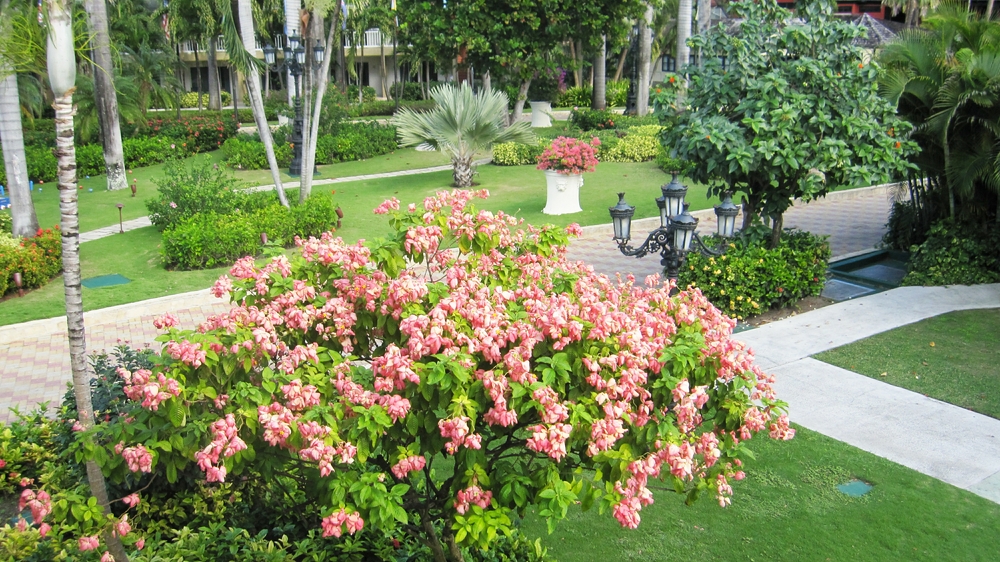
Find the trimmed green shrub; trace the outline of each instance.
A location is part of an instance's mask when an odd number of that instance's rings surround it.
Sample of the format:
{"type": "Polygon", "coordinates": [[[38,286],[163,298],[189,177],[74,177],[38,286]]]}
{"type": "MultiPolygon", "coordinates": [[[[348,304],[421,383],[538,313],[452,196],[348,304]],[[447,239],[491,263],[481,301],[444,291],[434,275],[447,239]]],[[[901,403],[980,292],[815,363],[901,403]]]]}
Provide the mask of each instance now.
{"type": "Polygon", "coordinates": [[[161,232],[169,227],[180,223],[199,213],[214,213],[223,215],[240,211],[251,212],[269,205],[277,199],[273,193],[240,191],[242,184],[224,170],[216,169],[211,163],[197,164],[189,168],[177,162],[171,162],[165,167],[163,178],[154,181],[158,187],[159,196],[146,202],[151,221],[161,232]]]}
{"type": "Polygon", "coordinates": [[[614,162],[642,162],[652,160],[664,152],[658,134],[661,127],[654,125],[647,125],[630,129],[626,136],[617,140],[614,144],[602,142],[599,158],[603,161],[614,162]]]}
{"type": "Polygon", "coordinates": [[[58,226],[53,229],[39,229],[35,237],[24,239],[12,237],[8,232],[0,231],[0,297],[17,288],[13,278],[16,271],[22,274],[22,288],[28,290],[43,286],[61,271],[61,238],[58,226]]]}
{"type": "Polygon", "coordinates": [[[194,114],[184,115],[180,118],[161,118],[151,119],[141,127],[133,127],[127,132],[128,128],[123,127],[123,136],[135,136],[140,133],[155,137],[166,137],[171,139],[182,148],[190,152],[200,152],[218,149],[224,141],[237,134],[237,123],[233,118],[231,112],[206,112],[202,114],[194,114]]]}
{"type": "Polygon", "coordinates": [[[940,221],[931,226],[927,239],[920,245],[911,247],[911,255],[907,267],[908,272],[902,281],[902,285],[967,285],[1000,282],[1000,229],[994,225],[986,225],[982,227],[958,226],[949,221],[940,221]]]}
{"type": "MultiPolygon", "coordinates": [[[[182,108],[198,108],[198,92],[188,92],[181,96],[180,97],[180,104],[182,108]]],[[[221,95],[222,104],[227,105],[231,104],[232,98],[229,92],[223,91],[222,90],[221,95]]],[[[209,97],[207,91],[201,94],[201,103],[202,107],[207,107],[209,97]]]]}
{"type": "Polygon", "coordinates": [[[537,157],[541,155],[545,148],[544,144],[530,145],[514,142],[494,144],[492,150],[493,158],[492,163],[496,165],[505,166],[533,165],[537,165],[537,157]]]}
{"type": "Polygon", "coordinates": [[[595,110],[587,108],[580,108],[572,111],[570,115],[570,119],[573,125],[583,131],[612,129],[616,128],[615,121],[621,116],[609,110],[595,110]]]}
{"type": "Polygon", "coordinates": [[[327,164],[346,161],[361,160],[392,152],[397,149],[396,128],[390,125],[382,125],[375,123],[344,123],[336,136],[320,137],[317,141],[317,162],[327,164]]]}
{"type": "Polygon", "coordinates": [[[295,237],[319,236],[323,233],[335,229],[338,219],[337,208],[329,197],[319,196],[308,199],[305,203],[288,209],[276,203],[248,212],[241,210],[226,214],[211,212],[197,214],[164,230],[162,251],[165,265],[170,268],[187,269],[204,269],[232,263],[246,255],[257,255],[265,248],[260,233],[267,233],[269,243],[284,246],[291,246],[295,237]]]}
{"type": "MultiPolygon", "coordinates": [[[[826,238],[802,231],[789,230],[784,233],[778,247],[772,250],[766,247],[770,229],[765,227],[764,235],[756,236],[756,229],[746,234],[742,234],[731,241],[724,255],[717,257],[705,256],[697,252],[688,253],[685,265],[681,268],[678,284],[682,287],[696,285],[714,305],[731,317],[742,319],[759,314],[771,308],[787,306],[804,297],[818,295],[824,286],[830,251],[826,238]]],[[[715,244],[719,241],[710,236],[706,243],[715,244]]]]}
{"type": "MultiPolygon", "coordinates": [[[[421,84],[416,82],[404,82],[402,89],[401,101],[421,101],[424,99],[421,84]]],[[[390,97],[395,100],[397,93],[397,89],[394,85],[391,89],[390,97]]]]}
{"type": "MultiPolygon", "coordinates": [[[[361,99],[362,103],[368,103],[375,100],[376,92],[374,88],[369,86],[364,86],[362,90],[361,99]]],[[[358,87],[357,85],[349,85],[347,88],[347,98],[350,103],[356,103],[359,98],[358,87]]]]}
{"type": "MultiPolygon", "coordinates": [[[[228,165],[237,169],[251,170],[256,169],[265,169],[269,167],[264,146],[257,135],[241,135],[225,140],[222,146],[222,150],[228,165]]],[[[293,148],[286,142],[279,143],[275,142],[274,147],[276,160],[279,167],[286,167],[290,164],[293,154],[293,148]]]]}
{"type": "MultiPolygon", "coordinates": [[[[92,145],[76,146],[76,160],[78,177],[96,175],[102,174],[106,171],[102,144],[90,144],[92,145]]],[[[123,146],[125,141],[123,139],[123,146]]]]}

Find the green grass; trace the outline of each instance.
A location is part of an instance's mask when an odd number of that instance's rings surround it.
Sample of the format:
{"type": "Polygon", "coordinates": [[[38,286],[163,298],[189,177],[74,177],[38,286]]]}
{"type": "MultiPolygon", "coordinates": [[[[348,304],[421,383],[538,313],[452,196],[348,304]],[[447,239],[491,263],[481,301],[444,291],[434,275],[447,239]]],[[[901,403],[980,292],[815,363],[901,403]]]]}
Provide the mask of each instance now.
{"type": "Polygon", "coordinates": [[[870,337],[817,355],[817,359],[855,372],[996,418],[1000,418],[1000,350],[997,345],[1000,328],[1000,308],[954,312],[931,318],[870,337]]]}
{"type": "MultiPolygon", "coordinates": [[[[152,226],[81,244],[81,265],[83,278],[118,273],[130,279],[132,283],[93,289],[83,288],[83,302],[85,311],[207,288],[229,268],[195,271],[167,271],[162,267],[159,253],[160,233],[152,226]]],[[[12,297],[0,304],[0,326],[44,318],[61,316],[65,314],[62,277],[57,277],[42,288],[31,292],[20,298],[12,297]]]]}
{"type": "MultiPolygon", "coordinates": [[[[162,177],[164,164],[151,166],[132,170],[127,175],[129,183],[136,179],[137,195],[134,199],[129,191],[108,191],[104,175],[79,178],[78,184],[85,187],[79,191],[79,211],[81,232],[116,224],[120,221],[116,203],[123,203],[122,218],[128,220],[148,215],[144,200],[157,196],[154,180],[162,177]]],[[[319,166],[319,174],[315,179],[323,179],[380,173],[437,166],[449,163],[449,159],[438,152],[419,152],[414,149],[400,149],[392,153],[367,160],[319,166]]],[[[59,223],[59,207],[57,183],[51,182],[35,186],[32,196],[40,226],[48,228],[59,223]]],[[[249,185],[264,185],[273,183],[269,169],[268,170],[234,171],[236,177],[249,185]]],[[[187,159],[188,164],[205,161],[225,166],[221,151],[213,151],[187,159]]],[[[283,182],[293,181],[287,174],[283,172],[283,182]]],[[[298,187],[298,180],[294,179],[294,187],[298,187]]]]}
{"type": "Polygon", "coordinates": [[[528,536],[538,536],[558,562],[651,562],[683,560],[738,561],[799,561],[878,562],[902,560],[952,561],[991,561],[996,559],[996,539],[1000,534],[1000,506],[983,498],[845,444],[800,428],[794,441],[778,442],[759,437],[750,442],[758,460],[747,463],[747,479],[734,484],[733,504],[723,510],[708,495],[689,508],[677,494],[654,489],[655,503],[643,509],[638,530],[622,529],[609,513],[571,509],[567,520],[561,521],[553,535],[547,535],[544,521],[531,514],[523,525],[528,536]],[[850,498],[834,488],[853,477],[875,485],[870,493],[860,498],[850,498]]]}

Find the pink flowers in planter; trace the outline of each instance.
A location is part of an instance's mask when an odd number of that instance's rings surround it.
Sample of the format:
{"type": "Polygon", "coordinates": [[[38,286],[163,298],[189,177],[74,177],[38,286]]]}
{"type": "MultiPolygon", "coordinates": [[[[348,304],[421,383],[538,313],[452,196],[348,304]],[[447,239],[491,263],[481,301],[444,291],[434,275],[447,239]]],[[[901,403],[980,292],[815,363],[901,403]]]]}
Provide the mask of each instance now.
{"type": "Polygon", "coordinates": [[[561,174],[580,174],[584,172],[591,172],[595,170],[598,163],[596,156],[596,150],[601,144],[599,139],[595,136],[589,144],[579,139],[565,137],[558,137],[552,143],[538,158],[537,169],[554,171],[561,174]]]}

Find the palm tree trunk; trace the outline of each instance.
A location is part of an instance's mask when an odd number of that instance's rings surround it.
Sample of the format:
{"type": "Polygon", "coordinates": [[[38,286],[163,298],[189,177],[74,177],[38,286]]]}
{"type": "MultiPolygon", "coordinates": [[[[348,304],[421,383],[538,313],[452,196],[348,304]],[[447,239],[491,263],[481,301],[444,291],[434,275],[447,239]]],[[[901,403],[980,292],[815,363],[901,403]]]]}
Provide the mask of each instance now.
{"type": "MultiPolygon", "coordinates": [[[[289,204],[283,186],[278,165],[275,154],[273,140],[270,129],[265,116],[263,101],[261,97],[259,77],[258,72],[254,70],[246,74],[246,82],[248,86],[250,100],[259,136],[263,144],[277,195],[281,204],[288,208],[289,204]]],[[[245,48],[251,53],[256,48],[251,5],[250,0],[238,0],[238,15],[242,39],[245,48]]]]}
{"type": "Polygon", "coordinates": [[[578,54],[575,41],[569,41],[570,56],[573,61],[573,67],[574,87],[581,87],[581,71],[578,59],[578,54]]]}
{"type": "Polygon", "coordinates": [[[194,47],[195,69],[195,73],[197,85],[197,108],[199,112],[202,110],[202,98],[203,86],[201,78],[198,44],[197,40],[193,40],[194,47]]]}
{"type": "Polygon", "coordinates": [[[691,16],[692,0],[680,0],[678,10],[677,35],[676,64],[677,72],[681,73],[683,67],[689,63],[690,50],[686,43],[691,31],[691,16]]]}
{"type": "Polygon", "coordinates": [[[711,0],[697,0],[697,34],[704,34],[709,28],[711,24],[711,0]]]}
{"type": "Polygon", "coordinates": [[[94,95],[98,110],[98,117],[102,138],[108,190],[119,190],[128,188],[125,168],[116,91],[114,83],[114,69],[111,56],[107,12],[104,0],[86,0],[85,6],[93,39],[92,55],[94,66],[94,95]]]}
{"type": "Polygon", "coordinates": [[[222,108],[221,97],[220,80],[218,68],[217,56],[218,40],[217,35],[213,34],[209,37],[208,46],[207,62],[208,70],[208,86],[209,90],[208,109],[218,111],[222,108]]]}
{"type": "Polygon", "coordinates": [[[593,72],[594,77],[592,95],[592,109],[601,110],[606,109],[606,36],[602,36],[601,41],[601,45],[594,59],[593,72]]]}
{"type": "MultiPolygon", "coordinates": [[[[309,131],[308,142],[304,145],[302,173],[300,186],[300,202],[306,201],[311,194],[313,176],[312,172],[315,167],[319,122],[322,109],[322,101],[330,80],[321,80],[317,87],[316,97],[312,117],[309,123],[309,131]]],[[[328,33],[326,45],[335,45],[334,41],[336,36],[338,22],[335,14],[328,33]]],[[[330,66],[332,57],[326,55],[321,66],[321,75],[329,76],[330,66]]]]}
{"type": "MultiPolygon", "coordinates": [[[[994,0],[988,0],[985,15],[985,19],[989,21],[992,17],[992,15],[994,4],[994,0]]],[[[997,216],[1000,217],[1000,215],[997,216]]],[[[997,219],[1000,220],[1000,218],[997,219]]]]}
{"type": "Polygon", "coordinates": [[[906,10],[905,25],[908,27],[917,27],[919,24],[919,15],[920,9],[918,0],[908,0],[906,6],[906,10]]]}
{"type": "Polygon", "coordinates": [[[38,232],[39,225],[30,192],[22,130],[21,115],[16,75],[9,66],[0,59],[0,99],[0,143],[2,143],[3,159],[6,172],[6,187],[10,195],[14,237],[32,237],[38,232]]]}
{"type": "Polygon", "coordinates": [[[491,73],[488,71],[483,74],[482,82],[484,91],[488,93],[492,91],[491,73]]]}
{"type": "MultiPolygon", "coordinates": [[[[285,23],[286,39],[291,36],[296,35],[302,35],[299,33],[301,24],[300,13],[302,3],[301,0],[284,0],[285,23]]],[[[294,87],[287,89],[288,93],[288,102],[291,106],[294,103],[293,96],[296,95],[293,91],[294,87]]],[[[286,84],[293,84],[294,81],[290,71],[286,71],[286,84]]]]}
{"type": "Polygon", "coordinates": [[[384,39],[382,39],[380,47],[380,56],[381,60],[380,73],[381,83],[382,97],[388,99],[388,91],[386,86],[387,78],[387,73],[386,60],[384,46],[384,39]]]}
{"type": "MultiPolygon", "coordinates": [[[[84,428],[94,427],[94,413],[90,391],[83,313],[79,245],[78,194],[75,155],[72,95],[75,89],[74,44],[70,0],[49,0],[49,34],[47,40],[47,60],[49,81],[55,95],[56,154],[58,162],[58,186],[60,198],[60,217],[66,312],[72,374],[80,421],[84,428]]],[[[103,474],[95,461],[86,461],[87,477],[92,493],[106,515],[110,515],[106,484],[103,474]]],[[[127,562],[128,558],[120,540],[109,531],[103,534],[109,551],[119,562],[127,562]]]]}
{"type": "Polygon", "coordinates": [[[630,44],[626,44],[625,48],[623,50],[620,55],[615,74],[613,80],[616,81],[621,80],[627,58],[628,53],[630,49],[630,44]]]}
{"type": "Polygon", "coordinates": [[[647,114],[649,102],[649,88],[651,80],[651,37],[649,25],[653,17],[653,10],[652,5],[647,5],[644,16],[640,19],[639,30],[639,63],[638,84],[635,85],[637,93],[637,115],[641,117],[647,114]]]}
{"type": "Polygon", "coordinates": [[[456,156],[453,160],[453,178],[454,186],[458,188],[472,187],[474,174],[472,167],[472,158],[468,157],[464,158],[456,156]]]}

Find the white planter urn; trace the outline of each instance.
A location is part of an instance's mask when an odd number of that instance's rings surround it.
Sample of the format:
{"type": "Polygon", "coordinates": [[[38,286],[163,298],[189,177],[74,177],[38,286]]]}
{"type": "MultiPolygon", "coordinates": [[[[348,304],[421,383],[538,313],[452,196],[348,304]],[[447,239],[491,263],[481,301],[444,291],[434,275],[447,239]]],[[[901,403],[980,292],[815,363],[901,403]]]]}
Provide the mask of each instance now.
{"type": "Polygon", "coordinates": [[[544,214],[557,215],[576,213],[582,211],[579,200],[579,191],[583,184],[583,174],[561,174],[550,170],[546,170],[547,194],[546,205],[542,211],[544,214]]]}
{"type": "Polygon", "coordinates": [[[536,128],[546,128],[552,126],[551,119],[551,104],[547,101],[529,101],[532,110],[531,117],[531,127],[536,128]]]}
{"type": "Polygon", "coordinates": [[[282,126],[286,125],[290,123],[290,118],[287,116],[282,114],[278,114],[278,126],[282,126]]]}

